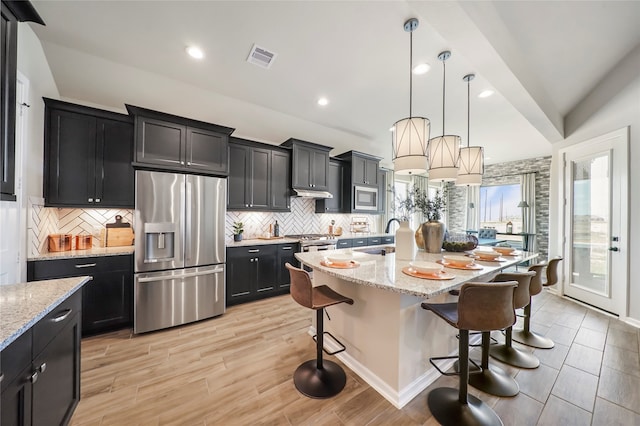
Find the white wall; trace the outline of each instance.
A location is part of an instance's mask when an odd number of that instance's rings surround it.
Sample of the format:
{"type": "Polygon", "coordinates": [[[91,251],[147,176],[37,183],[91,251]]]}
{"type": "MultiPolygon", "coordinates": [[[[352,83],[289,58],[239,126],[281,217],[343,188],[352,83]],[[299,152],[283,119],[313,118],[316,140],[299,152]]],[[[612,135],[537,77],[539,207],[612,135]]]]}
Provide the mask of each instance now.
{"type": "MultiPolygon", "coordinates": [[[[640,168],[636,165],[640,164],[640,48],[638,47],[616,66],[573,111],[565,117],[565,141],[554,144],[551,176],[550,237],[562,235],[562,216],[561,204],[562,166],[559,151],[564,148],[628,126],[630,131],[629,175],[629,233],[628,238],[630,249],[627,254],[630,266],[640,255],[640,223],[637,219],[640,215],[640,168]]],[[[640,324],[640,277],[632,268],[628,284],[629,292],[628,296],[629,308],[628,316],[635,324],[640,324]]],[[[560,238],[550,241],[550,255],[561,255],[563,250],[560,238]]]]}

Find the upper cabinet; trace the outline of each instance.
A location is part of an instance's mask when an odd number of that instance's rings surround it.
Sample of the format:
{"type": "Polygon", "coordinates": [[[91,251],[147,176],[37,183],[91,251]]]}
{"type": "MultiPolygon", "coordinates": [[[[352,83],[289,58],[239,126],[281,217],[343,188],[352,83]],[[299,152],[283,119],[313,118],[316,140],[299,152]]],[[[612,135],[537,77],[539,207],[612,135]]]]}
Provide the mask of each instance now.
{"type": "Polygon", "coordinates": [[[339,160],[331,159],[329,165],[328,185],[329,183],[328,191],[334,196],[331,198],[315,199],[316,206],[315,211],[317,213],[347,213],[349,204],[348,193],[345,200],[345,196],[344,188],[346,176],[350,171],[349,165],[346,163],[339,160]]]}
{"type": "Polygon", "coordinates": [[[227,176],[229,172],[228,161],[228,146],[229,136],[234,129],[129,105],[126,105],[128,112],[135,116],[135,166],[174,171],[208,174],[219,176],[227,176]]]}
{"type": "Polygon", "coordinates": [[[134,208],[134,171],[132,166],[134,135],[133,121],[130,116],[78,105],[52,99],[44,98],[45,107],[44,194],[45,206],[56,207],[118,207],[134,208]]]}
{"type": "Polygon", "coordinates": [[[363,185],[378,186],[378,171],[380,158],[355,151],[348,151],[336,157],[351,162],[351,183],[354,185],[363,185]]]}
{"type": "Polygon", "coordinates": [[[329,187],[329,152],[333,148],[291,138],[287,140],[281,145],[292,149],[292,165],[291,169],[292,177],[292,188],[297,189],[306,190],[327,191],[329,187]]]}
{"type": "Polygon", "coordinates": [[[2,1],[0,9],[1,21],[0,44],[1,44],[0,65],[1,74],[0,87],[0,200],[16,201],[15,189],[15,148],[16,108],[18,102],[16,96],[18,22],[30,21],[44,25],[44,23],[33,6],[29,1],[2,1]]]}
{"type": "Polygon", "coordinates": [[[238,138],[231,138],[229,146],[229,169],[227,210],[290,211],[289,168],[289,152],[264,144],[238,138]]]}

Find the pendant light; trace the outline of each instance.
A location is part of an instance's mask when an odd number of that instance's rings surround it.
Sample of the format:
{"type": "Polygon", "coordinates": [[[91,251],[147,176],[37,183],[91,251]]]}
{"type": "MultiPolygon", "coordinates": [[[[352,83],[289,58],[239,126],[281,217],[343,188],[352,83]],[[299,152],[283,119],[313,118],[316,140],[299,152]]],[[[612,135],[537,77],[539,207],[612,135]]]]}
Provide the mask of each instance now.
{"type": "Polygon", "coordinates": [[[474,79],[474,73],[463,76],[463,80],[467,82],[467,90],[468,94],[467,111],[468,126],[467,133],[467,147],[460,148],[459,159],[459,168],[456,183],[456,185],[478,186],[482,184],[482,178],[484,170],[484,161],[483,148],[478,146],[470,147],[470,81],[474,79]]]}
{"type": "Polygon", "coordinates": [[[443,135],[429,140],[428,152],[429,166],[429,180],[436,182],[456,181],[458,170],[458,162],[460,143],[460,137],[456,135],[445,135],[445,104],[446,82],[445,78],[446,74],[446,61],[451,55],[451,51],[443,51],[438,55],[438,59],[442,61],[443,65],[443,135]]]}
{"type": "Polygon", "coordinates": [[[409,73],[410,77],[409,96],[409,117],[400,120],[395,123],[393,127],[392,140],[392,157],[394,165],[394,173],[401,175],[426,173],[428,161],[427,156],[428,141],[430,134],[430,121],[426,118],[412,116],[412,51],[413,31],[418,27],[419,21],[415,18],[411,18],[404,23],[404,30],[410,33],[410,62],[409,73]]]}

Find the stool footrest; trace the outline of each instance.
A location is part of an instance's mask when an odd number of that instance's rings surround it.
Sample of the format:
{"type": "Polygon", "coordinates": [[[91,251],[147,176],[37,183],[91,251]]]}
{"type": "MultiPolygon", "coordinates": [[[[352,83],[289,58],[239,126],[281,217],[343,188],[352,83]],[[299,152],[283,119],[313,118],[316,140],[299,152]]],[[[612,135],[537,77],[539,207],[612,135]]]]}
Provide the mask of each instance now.
{"type": "MultiPolygon", "coordinates": [[[[324,353],[331,356],[345,351],[347,349],[346,348],[342,342],[340,341],[328,331],[324,331],[322,335],[329,335],[341,348],[335,351],[331,352],[327,351],[323,345],[322,349],[324,353]]],[[[313,340],[317,343],[317,334],[313,336],[313,340]]]]}
{"type": "MultiPolygon", "coordinates": [[[[490,345],[496,345],[499,343],[493,336],[490,337],[491,341],[490,345]]],[[[470,343],[469,346],[472,347],[482,347],[482,343],[470,343]]],[[[482,332],[470,332],[469,335],[478,335],[482,334],[482,332]]],[[[458,339],[461,337],[459,336],[461,335],[457,334],[456,337],[458,339]]]]}
{"type": "MultiPolygon", "coordinates": [[[[456,355],[453,356],[433,357],[429,358],[430,363],[443,375],[448,376],[459,376],[461,372],[454,372],[448,373],[440,369],[438,365],[434,362],[438,360],[455,359],[460,358],[456,355]]],[[[476,367],[478,369],[473,371],[469,371],[469,375],[482,373],[483,370],[484,369],[473,360],[469,358],[469,363],[476,367]]]]}

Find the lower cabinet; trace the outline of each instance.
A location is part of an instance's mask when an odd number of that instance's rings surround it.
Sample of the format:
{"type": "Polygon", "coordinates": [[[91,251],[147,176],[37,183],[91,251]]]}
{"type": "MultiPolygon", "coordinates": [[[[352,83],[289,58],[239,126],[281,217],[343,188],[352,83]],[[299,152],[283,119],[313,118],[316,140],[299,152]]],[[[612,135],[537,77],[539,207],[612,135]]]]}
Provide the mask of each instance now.
{"type": "Polygon", "coordinates": [[[93,280],[84,285],[82,292],[83,296],[82,335],[89,335],[131,326],[133,315],[133,255],[123,255],[121,256],[86,257],[68,259],[36,261],[28,262],[28,281],[89,275],[93,276],[93,280]]]}
{"type": "Polygon", "coordinates": [[[366,246],[389,244],[393,244],[395,240],[394,236],[390,235],[381,235],[383,236],[371,237],[363,237],[351,238],[339,239],[336,245],[338,249],[366,246]]]}
{"type": "Polygon", "coordinates": [[[1,426],[28,425],[59,425],[68,423],[80,398],[80,349],[81,292],[78,291],[3,350],[0,356],[3,378],[0,397],[1,415],[1,426]]]}
{"type": "Polygon", "coordinates": [[[299,244],[290,244],[259,245],[227,248],[226,275],[226,299],[227,305],[232,305],[260,299],[277,295],[287,293],[289,288],[289,273],[284,265],[288,262],[297,265],[294,255],[299,250],[299,244]]]}

